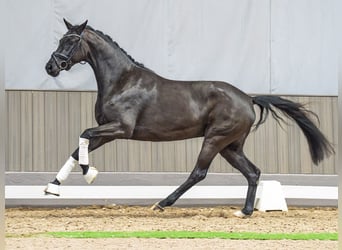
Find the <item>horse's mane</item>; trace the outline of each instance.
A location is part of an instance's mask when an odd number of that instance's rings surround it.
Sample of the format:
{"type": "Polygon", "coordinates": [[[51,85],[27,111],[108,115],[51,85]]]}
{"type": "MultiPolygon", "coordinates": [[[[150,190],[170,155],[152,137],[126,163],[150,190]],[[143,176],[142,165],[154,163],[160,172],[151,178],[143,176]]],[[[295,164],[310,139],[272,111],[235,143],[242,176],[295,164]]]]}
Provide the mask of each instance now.
{"type": "Polygon", "coordinates": [[[146,68],[143,63],[138,62],[122,48],[121,48],[117,42],[112,39],[109,35],[105,34],[101,31],[100,30],[96,30],[90,26],[88,24],[87,29],[88,29],[94,32],[106,41],[116,47],[120,49],[133,63],[140,67],[145,68],[146,68]]]}

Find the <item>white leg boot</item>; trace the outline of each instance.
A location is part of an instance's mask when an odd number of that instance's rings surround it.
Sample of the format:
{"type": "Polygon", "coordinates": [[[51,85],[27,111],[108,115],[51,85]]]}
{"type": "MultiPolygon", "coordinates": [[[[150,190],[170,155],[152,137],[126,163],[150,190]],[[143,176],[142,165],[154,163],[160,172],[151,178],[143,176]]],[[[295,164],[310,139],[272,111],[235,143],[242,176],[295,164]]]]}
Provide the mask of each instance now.
{"type": "MultiPolygon", "coordinates": [[[[70,157],[63,166],[60,170],[56,176],[56,179],[61,183],[65,181],[68,177],[71,172],[75,166],[76,166],[77,162],[73,157],[70,157]]],[[[50,194],[58,196],[60,195],[59,185],[52,183],[48,183],[48,184],[44,191],[46,195],[47,194],[50,194]]]]}
{"type": "MultiPolygon", "coordinates": [[[[89,165],[89,158],[88,153],[89,139],[79,137],[79,164],[82,165],[89,165]]],[[[89,167],[88,171],[84,176],[85,179],[88,184],[90,184],[94,181],[98,174],[98,170],[94,167],[89,167]]]]}
{"type": "Polygon", "coordinates": [[[93,183],[96,178],[98,174],[98,170],[94,167],[89,167],[87,174],[84,175],[84,178],[88,184],[89,184],[93,183]]]}

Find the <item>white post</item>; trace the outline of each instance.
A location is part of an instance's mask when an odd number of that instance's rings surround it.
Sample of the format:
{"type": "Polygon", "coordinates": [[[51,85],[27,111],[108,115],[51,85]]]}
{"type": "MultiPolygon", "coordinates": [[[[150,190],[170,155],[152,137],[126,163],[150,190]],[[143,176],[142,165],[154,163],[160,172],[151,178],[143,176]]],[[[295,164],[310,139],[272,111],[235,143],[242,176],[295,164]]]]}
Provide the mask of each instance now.
{"type": "Polygon", "coordinates": [[[342,19],[341,15],[342,5],[341,1],[336,1],[336,5],[334,9],[335,25],[334,29],[336,36],[336,46],[338,58],[337,64],[338,78],[338,124],[338,149],[336,150],[338,159],[337,163],[338,165],[339,182],[338,195],[338,225],[338,234],[339,236],[338,249],[342,249],[342,178],[341,180],[342,172],[342,131],[342,73],[342,35],[340,31],[341,29],[341,23],[342,19]]]}
{"type": "Polygon", "coordinates": [[[5,249],[5,197],[5,166],[6,162],[5,157],[5,149],[7,144],[7,140],[6,136],[7,132],[7,128],[6,124],[7,118],[6,106],[5,91],[5,61],[4,57],[5,39],[6,35],[8,35],[6,31],[7,31],[5,23],[6,21],[5,15],[6,11],[5,5],[5,1],[0,1],[0,29],[3,33],[0,37],[0,143],[0,203],[0,249],[5,249]]]}
{"type": "Polygon", "coordinates": [[[339,218],[338,229],[339,238],[338,249],[342,249],[342,178],[341,180],[342,172],[342,44],[341,46],[342,40],[342,35],[339,31],[341,27],[340,22],[341,24],[342,18],[340,14],[342,7],[342,5],[340,1],[337,9],[340,10],[335,12],[335,31],[337,38],[337,43],[336,41],[338,53],[338,65],[337,63],[338,71],[338,82],[339,86],[338,101],[338,131],[339,129],[338,138],[338,148],[337,152],[338,162],[339,185],[338,192],[339,196],[338,203],[339,218]]]}

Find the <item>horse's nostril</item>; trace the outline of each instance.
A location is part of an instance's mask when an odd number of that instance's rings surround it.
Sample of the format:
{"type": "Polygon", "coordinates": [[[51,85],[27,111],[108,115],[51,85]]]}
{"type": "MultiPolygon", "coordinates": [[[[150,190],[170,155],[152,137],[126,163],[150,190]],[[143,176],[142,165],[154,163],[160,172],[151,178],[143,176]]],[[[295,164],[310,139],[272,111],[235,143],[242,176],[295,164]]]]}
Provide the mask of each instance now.
{"type": "Polygon", "coordinates": [[[50,72],[52,69],[53,68],[51,64],[47,64],[46,66],[46,70],[50,72]]]}

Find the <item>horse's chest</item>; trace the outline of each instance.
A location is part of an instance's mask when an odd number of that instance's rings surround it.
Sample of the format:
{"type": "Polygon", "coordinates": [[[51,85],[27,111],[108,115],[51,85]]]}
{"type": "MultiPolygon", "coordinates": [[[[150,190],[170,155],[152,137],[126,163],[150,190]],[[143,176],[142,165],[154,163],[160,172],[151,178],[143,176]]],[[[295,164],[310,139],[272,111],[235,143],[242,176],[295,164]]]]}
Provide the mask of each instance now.
{"type": "Polygon", "coordinates": [[[120,94],[122,95],[115,95],[110,99],[104,103],[103,108],[104,113],[108,113],[118,115],[130,110],[134,109],[138,109],[140,104],[142,103],[141,99],[142,98],[138,95],[120,94]]]}
{"type": "Polygon", "coordinates": [[[143,98],[139,95],[132,95],[132,93],[124,93],[119,95],[114,95],[110,98],[102,102],[101,107],[97,108],[98,112],[96,114],[96,119],[99,124],[104,124],[116,120],[120,120],[124,119],[126,121],[129,116],[129,120],[134,120],[137,115],[140,111],[143,106],[143,98]]]}

